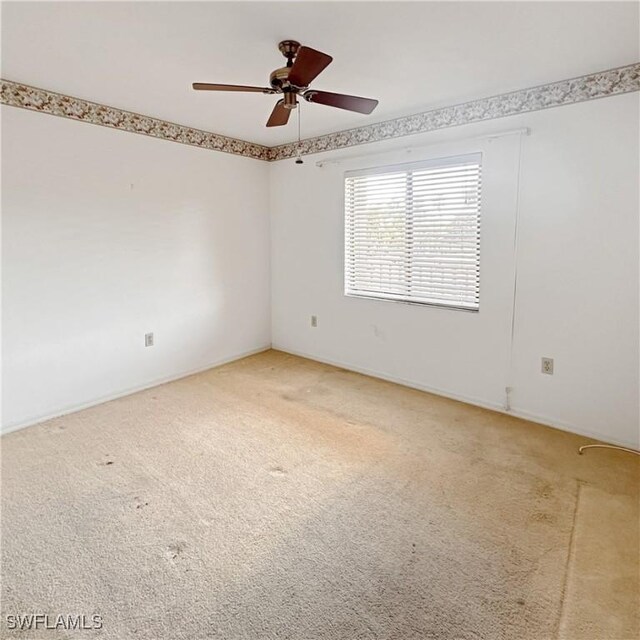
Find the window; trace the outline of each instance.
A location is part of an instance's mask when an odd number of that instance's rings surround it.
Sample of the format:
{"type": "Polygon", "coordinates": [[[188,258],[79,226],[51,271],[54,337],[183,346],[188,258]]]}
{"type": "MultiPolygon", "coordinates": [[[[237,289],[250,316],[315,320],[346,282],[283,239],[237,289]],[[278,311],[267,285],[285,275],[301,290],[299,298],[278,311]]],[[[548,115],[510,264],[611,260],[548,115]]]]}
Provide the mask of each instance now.
{"type": "Polygon", "coordinates": [[[481,195],[481,153],[457,157],[345,173],[345,295],[386,299],[471,310],[479,310],[480,211],[481,195]]]}

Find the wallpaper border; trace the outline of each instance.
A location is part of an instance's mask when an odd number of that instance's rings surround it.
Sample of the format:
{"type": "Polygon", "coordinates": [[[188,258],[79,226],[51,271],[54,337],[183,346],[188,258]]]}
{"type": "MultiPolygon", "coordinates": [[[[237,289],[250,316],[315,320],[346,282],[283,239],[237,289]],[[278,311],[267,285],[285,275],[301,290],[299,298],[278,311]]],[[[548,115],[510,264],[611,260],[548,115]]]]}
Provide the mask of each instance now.
{"type": "Polygon", "coordinates": [[[452,127],[592,100],[636,91],[640,91],[640,62],[621,67],[557,82],[436,109],[334,133],[301,140],[301,144],[291,143],[270,147],[267,159],[274,161],[294,157],[299,153],[303,155],[319,153],[452,127]]]}
{"type": "Polygon", "coordinates": [[[152,117],[27,85],[7,80],[0,79],[0,103],[3,104],[112,128],[212,150],[224,152],[261,160],[268,160],[269,147],[262,145],[166,121],[152,117]]]}
{"type": "Polygon", "coordinates": [[[7,80],[0,80],[0,103],[147,136],[266,161],[275,161],[294,157],[299,153],[307,155],[417,134],[481,121],[494,119],[633,92],[640,91],[640,61],[626,66],[446,107],[431,110],[303,140],[270,147],[205,131],[97,103],[7,80]]]}

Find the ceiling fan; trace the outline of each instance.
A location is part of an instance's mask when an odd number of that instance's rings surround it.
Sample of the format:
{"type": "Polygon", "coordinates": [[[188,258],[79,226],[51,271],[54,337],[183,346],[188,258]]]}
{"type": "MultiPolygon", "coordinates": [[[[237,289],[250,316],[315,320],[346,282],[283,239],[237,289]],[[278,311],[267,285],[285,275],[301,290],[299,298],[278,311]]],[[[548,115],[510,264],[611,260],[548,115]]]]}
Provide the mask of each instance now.
{"type": "Polygon", "coordinates": [[[284,40],[277,46],[287,60],[286,66],[275,70],[270,75],[270,87],[201,83],[193,83],[193,90],[248,92],[260,92],[266,94],[282,94],[282,98],[277,102],[267,123],[266,127],[281,126],[287,124],[292,110],[298,106],[298,96],[302,96],[306,101],[330,106],[365,114],[370,114],[378,104],[378,100],[309,89],[309,84],[334,60],[331,56],[308,47],[301,46],[299,42],[292,40],[284,40]]]}

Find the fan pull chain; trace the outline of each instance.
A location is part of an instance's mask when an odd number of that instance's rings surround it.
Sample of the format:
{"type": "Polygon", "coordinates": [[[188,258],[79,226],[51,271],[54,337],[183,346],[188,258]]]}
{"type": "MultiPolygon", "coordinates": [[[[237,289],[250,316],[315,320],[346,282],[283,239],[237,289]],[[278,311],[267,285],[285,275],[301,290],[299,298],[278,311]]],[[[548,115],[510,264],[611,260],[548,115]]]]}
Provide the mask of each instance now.
{"type": "Polygon", "coordinates": [[[298,107],[297,110],[298,114],[297,118],[298,122],[298,133],[297,152],[297,156],[295,162],[297,164],[304,164],[301,155],[301,103],[298,103],[298,107]]]}

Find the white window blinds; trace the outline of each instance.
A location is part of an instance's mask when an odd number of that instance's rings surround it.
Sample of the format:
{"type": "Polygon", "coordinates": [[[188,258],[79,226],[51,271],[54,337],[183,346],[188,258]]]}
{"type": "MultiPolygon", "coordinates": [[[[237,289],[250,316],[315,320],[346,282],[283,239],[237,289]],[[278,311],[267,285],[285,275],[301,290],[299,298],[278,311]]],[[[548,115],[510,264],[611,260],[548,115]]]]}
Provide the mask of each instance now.
{"type": "Polygon", "coordinates": [[[345,173],[345,293],[349,295],[380,298],[474,310],[479,309],[480,216],[481,208],[481,153],[452,158],[345,173]]]}

